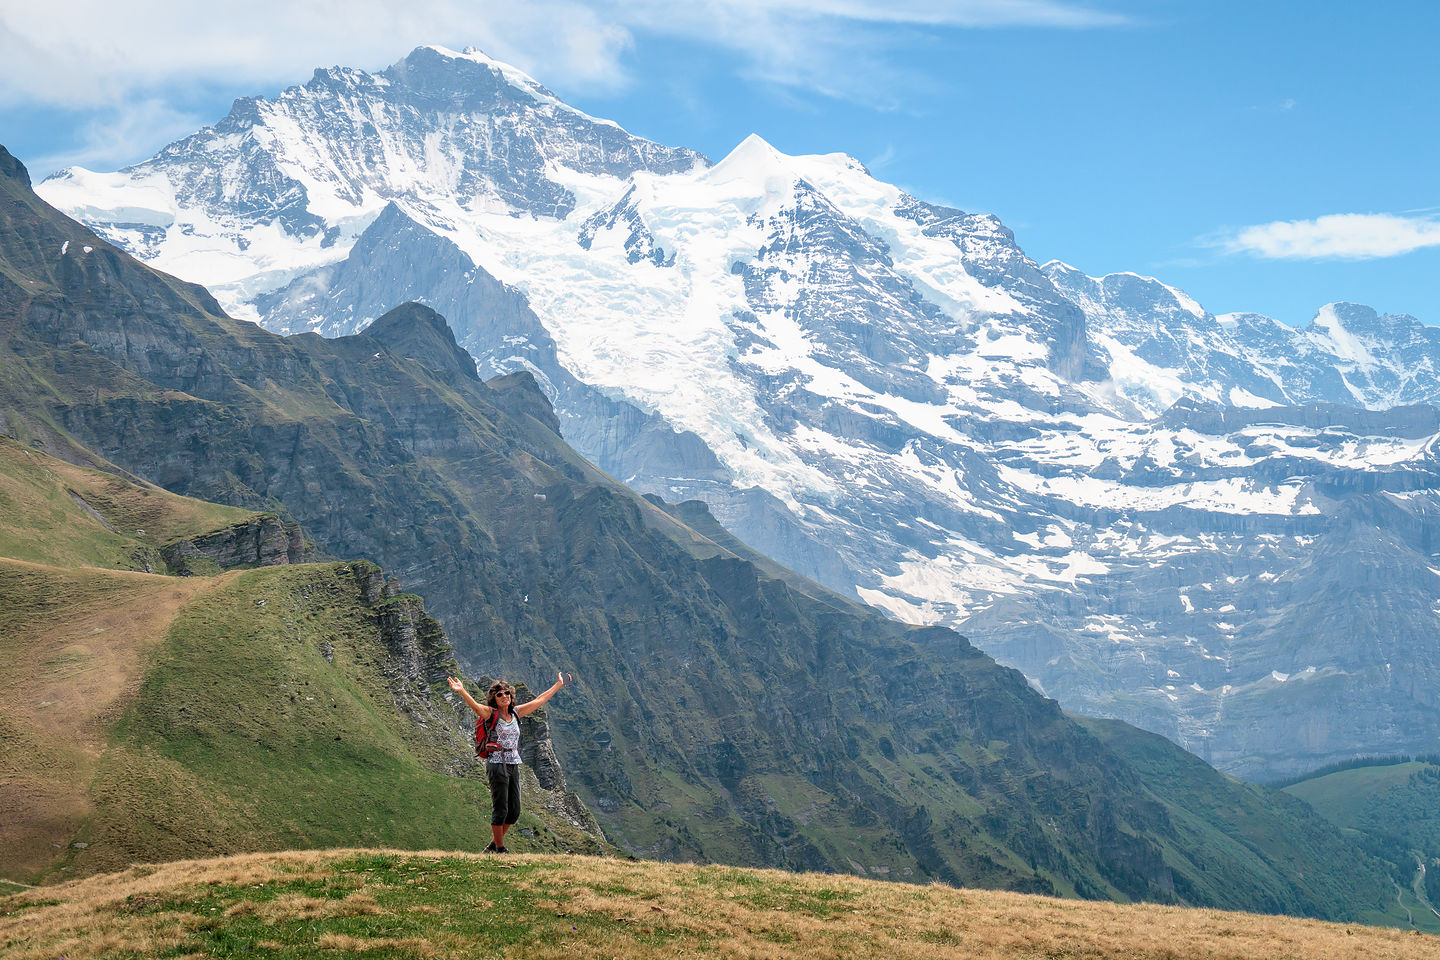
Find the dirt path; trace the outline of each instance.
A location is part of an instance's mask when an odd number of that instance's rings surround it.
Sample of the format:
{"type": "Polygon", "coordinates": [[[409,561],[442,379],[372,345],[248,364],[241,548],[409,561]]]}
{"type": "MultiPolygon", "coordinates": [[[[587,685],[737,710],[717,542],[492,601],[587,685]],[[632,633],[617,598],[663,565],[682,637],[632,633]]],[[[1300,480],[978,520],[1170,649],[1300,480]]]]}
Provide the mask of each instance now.
{"type": "Polygon", "coordinates": [[[87,568],[58,568],[0,558],[0,596],[6,597],[4,617],[0,617],[0,810],[0,875],[22,879],[51,862],[64,850],[90,806],[86,791],[106,744],[109,728],[141,686],[150,652],[160,643],[178,611],[192,598],[226,579],[182,578],[87,568]]]}

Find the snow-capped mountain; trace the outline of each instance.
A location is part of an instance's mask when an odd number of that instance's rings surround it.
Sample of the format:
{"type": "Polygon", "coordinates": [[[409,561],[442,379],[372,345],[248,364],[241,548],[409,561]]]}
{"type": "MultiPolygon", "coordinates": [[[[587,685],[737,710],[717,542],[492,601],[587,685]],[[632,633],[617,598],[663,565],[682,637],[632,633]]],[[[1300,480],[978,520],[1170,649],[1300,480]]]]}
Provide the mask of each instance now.
{"type": "Polygon", "coordinates": [[[878,179],[846,155],[787,157],[753,135],[716,165],[691,151],[652,144],[566,106],[523,73],[478,54],[422,47],[381,75],[333,68],[271,100],[241,100],[223,121],[117,174],[65,171],[39,186],[47,200],[159,267],[209,286],[231,311],[282,332],[353,333],[400,301],[420,299],[446,315],[485,376],[527,367],[542,380],[571,443],[618,477],[667,499],[701,498],[742,538],[806,574],[911,621],[951,623],[1071,708],[1137,721],[1242,774],[1282,773],[1359,752],[1434,751],[1440,736],[1440,670],[1432,640],[1440,626],[1435,409],[1440,390],[1435,330],[1350,304],[1328,305],[1304,331],[1252,315],[1213,316],[1181,291],[1130,273],[1093,278],[1061,263],[1035,264],[998,219],[927,204],[878,179]]]}
{"type": "Polygon", "coordinates": [[[1307,328],[1298,330],[1255,313],[1213,317],[1185,293],[1151,279],[1125,273],[1094,279],[1067,265],[1052,261],[1041,269],[1087,316],[1091,341],[1101,353],[1117,389],[1153,417],[1183,396],[1200,397],[1223,405],[1257,407],[1288,404],[1331,403],[1377,409],[1434,401],[1440,394],[1440,375],[1435,364],[1440,352],[1440,330],[1406,316],[1381,316],[1369,307],[1344,303],[1325,305],[1307,328]]]}

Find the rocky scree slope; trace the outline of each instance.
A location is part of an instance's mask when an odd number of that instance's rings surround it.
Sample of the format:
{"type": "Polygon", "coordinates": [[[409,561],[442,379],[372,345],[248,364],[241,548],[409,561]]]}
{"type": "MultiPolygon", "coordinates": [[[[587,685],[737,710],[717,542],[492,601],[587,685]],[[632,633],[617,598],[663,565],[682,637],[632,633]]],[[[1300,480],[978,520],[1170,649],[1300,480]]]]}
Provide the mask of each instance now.
{"type": "MultiPolygon", "coordinates": [[[[433,311],[408,306],[350,338],[280,337],[217,313],[202,292],[142,266],[44,205],[17,175],[0,180],[0,255],[2,411],[11,432],[63,451],[77,444],[167,488],[235,504],[280,502],[330,554],[378,559],[426,597],[469,671],[542,681],[562,667],[582,678],[552,707],[554,744],[568,779],[616,843],[641,855],[816,868],[1093,896],[1236,904],[1255,888],[1209,880],[1206,865],[1219,856],[1242,874],[1275,876],[1263,884],[1279,910],[1356,917],[1384,900],[1383,867],[1331,835],[1332,844],[1291,844],[1291,810],[1266,812],[1274,840],[1243,846],[1187,842],[1129,764],[1030,687],[946,628],[907,628],[794,577],[776,578],[677,519],[699,508],[663,510],[592,468],[558,438],[551,408],[528,374],[481,382],[433,311]],[[1295,858],[1304,874],[1269,871],[1265,864],[1295,858]]],[[[1226,829],[1223,807],[1194,812],[1216,842],[1226,829]]]]}

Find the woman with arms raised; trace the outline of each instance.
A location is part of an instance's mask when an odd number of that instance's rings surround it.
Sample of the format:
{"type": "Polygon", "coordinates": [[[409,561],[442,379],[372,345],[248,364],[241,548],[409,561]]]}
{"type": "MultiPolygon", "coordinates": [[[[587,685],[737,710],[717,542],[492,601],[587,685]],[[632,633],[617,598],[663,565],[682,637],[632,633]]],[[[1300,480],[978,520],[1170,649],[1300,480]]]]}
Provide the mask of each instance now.
{"type": "Polygon", "coordinates": [[[477,752],[486,762],[488,779],[492,798],[492,842],[485,848],[486,852],[509,853],[504,844],[505,833],[517,821],[520,810],[519,770],[521,762],[518,718],[530,714],[548,701],[573,678],[560,673],[555,684],[537,697],[523,704],[514,705],[514,687],[500,679],[490,685],[485,703],[479,703],[465,690],[462,681],[455,677],[447,677],[450,688],[460,695],[477,716],[477,752]]]}

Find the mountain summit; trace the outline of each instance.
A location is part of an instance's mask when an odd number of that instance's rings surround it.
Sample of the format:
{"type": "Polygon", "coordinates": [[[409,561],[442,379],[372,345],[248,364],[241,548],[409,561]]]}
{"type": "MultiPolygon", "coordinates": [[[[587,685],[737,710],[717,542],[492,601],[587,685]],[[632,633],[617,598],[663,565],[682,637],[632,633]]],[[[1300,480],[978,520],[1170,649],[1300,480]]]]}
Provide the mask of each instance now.
{"type": "Polygon", "coordinates": [[[374,339],[400,355],[418,360],[434,370],[479,381],[472,358],[456,342],[453,334],[444,318],[425,305],[411,302],[399,305],[369,325],[363,333],[366,338],[374,339]]]}
{"type": "Polygon", "coordinates": [[[1440,722],[1440,665],[1427,640],[1440,626],[1436,581],[1440,469],[1430,439],[1409,435],[1424,418],[1389,407],[1440,400],[1440,342],[1412,320],[1330,306],[1304,331],[1250,315],[1214,316],[1182,291],[1135,273],[1092,278],[1059,262],[1037,265],[1000,220],[911,198],[844,155],[787,156],[752,136],[714,167],[694,151],[654,144],[566,106],[533,80],[484,56],[422,47],[381,75],[334,67],[272,99],[244,100],[222,121],[114,175],[68,170],[39,186],[42,195],[148,262],[210,286],[229,310],[279,332],[350,336],[399,303],[420,301],[445,315],[485,376],[527,369],[548,395],[567,438],[612,475],[667,500],[700,499],[743,540],[834,589],[911,622],[954,624],[1070,708],[1121,717],[1165,734],[1234,773],[1276,777],[1357,753],[1431,752],[1440,722]]]}

